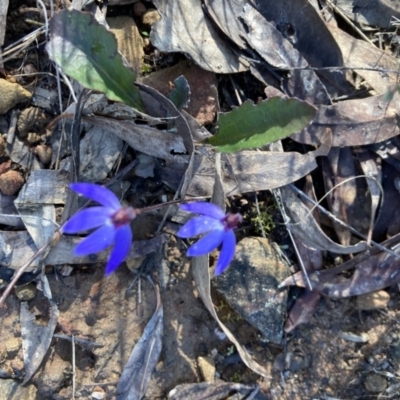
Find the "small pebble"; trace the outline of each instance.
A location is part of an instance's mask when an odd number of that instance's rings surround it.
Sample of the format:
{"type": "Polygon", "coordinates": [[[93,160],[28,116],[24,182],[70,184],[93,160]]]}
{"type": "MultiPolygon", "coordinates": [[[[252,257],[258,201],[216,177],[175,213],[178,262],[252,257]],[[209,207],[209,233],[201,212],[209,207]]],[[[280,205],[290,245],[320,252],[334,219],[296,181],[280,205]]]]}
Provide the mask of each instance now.
{"type": "Polygon", "coordinates": [[[365,389],[370,392],[374,393],[378,393],[382,392],[386,389],[387,385],[387,381],[386,380],[383,376],[376,374],[372,374],[368,375],[364,383],[365,389]]]}
{"type": "Polygon", "coordinates": [[[357,343],[366,343],[369,341],[369,337],[367,333],[362,333],[359,335],[358,335],[351,333],[344,332],[339,335],[344,339],[344,340],[357,343]]]}
{"type": "Polygon", "coordinates": [[[101,400],[105,399],[106,395],[106,394],[103,388],[98,386],[95,386],[91,395],[92,399],[95,400],[101,400]]]}
{"type": "Polygon", "coordinates": [[[12,358],[16,356],[21,346],[21,339],[14,337],[12,337],[4,342],[3,344],[6,350],[8,358],[12,358]]]}
{"type": "Polygon", "coordinates": [[[365,294],[357,296],[356,303],[356,307],[358,310],[362,310],[366,311],[386,308],[390,299],[389,293],[383,290],[365,294]]]}
{"type": "Polygon", "coordinates": [[[212,358],[210,357],[198,357],[197,360],[198,366],[200,370],[201,375],[206,382],[210,382],[214,381],[215,377],[215,372],[216,370],[214,362],[212,358]]]}
{"type": "Polygon", "coordinates": [[[147,26],[149,27],[153,25],[156,22],[161,19],[160,15],[157,10],[149,10],[143,14],[142,17],[142,24],[147,26]]]}

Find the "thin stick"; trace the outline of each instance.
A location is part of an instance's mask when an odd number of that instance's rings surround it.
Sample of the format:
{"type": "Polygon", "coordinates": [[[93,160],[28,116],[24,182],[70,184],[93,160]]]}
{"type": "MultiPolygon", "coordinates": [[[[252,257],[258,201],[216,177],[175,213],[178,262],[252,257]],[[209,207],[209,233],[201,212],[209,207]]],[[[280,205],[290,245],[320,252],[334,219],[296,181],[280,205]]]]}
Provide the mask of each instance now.
{"type": "Polygon", "coordinates": [[[43,260],[47,256],[51,249],[60,239],[62,235],[59,229],[54,234],[51,240],[40,248],[22,267],[17,270],[12,280],[7,287],[3,293],[0,299],[0,307],[2,307],[7,297],[19,279],[26,270],[32,263],[34,261],[41,256],[43,256],[43,260]]]}
{"type": "Polygon", "coordinates": [[[72,340],[72,399],[75,400],[76,382],[75,361],[75,341],[73,333],[71,338],[72,340]]]}
{"type": "Polygon", "coordinates": [[[42,0],[37,0],[37,2],[40,6],[42,8],[45,22],[45,32],[46,40],[48,37],[48,24],[47,11],[45,6],[42,0]]]}
{"type": "Polygon", "coordinates": [[[156,232],[155,231],[155,235],[159,234],[164,225],[165,222],[168,216],[171,209],[171,205],[174,203],[178,203],[182,200],[175,200],[179,195],[181,189],[183,185],[185,177],[185,175],[184,175],[181,180],[180,184],[173,198],[172,202],[169,202],[168,204],[169,206],[166,211],[164,215],[162,220],[159,225],[156,232]]]}

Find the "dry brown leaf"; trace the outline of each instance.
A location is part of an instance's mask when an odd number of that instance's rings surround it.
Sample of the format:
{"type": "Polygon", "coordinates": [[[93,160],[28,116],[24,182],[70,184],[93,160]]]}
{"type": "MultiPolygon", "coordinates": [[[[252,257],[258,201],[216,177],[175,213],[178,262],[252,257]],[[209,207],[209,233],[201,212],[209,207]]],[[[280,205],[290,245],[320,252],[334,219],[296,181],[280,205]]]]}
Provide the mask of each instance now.
{"type": "Polygon", "coordinates": [[[399,71],[400,69],[397,59],[388,53],[374,46],[363,40],[356,39],[337,27],[328,24],[327,27],[335,39],[342,53],[343,59],[343,66],[350,68],[354,68],[355,72],[365,79],[372,88],[379,94],[385,94],[388,90],[388,86],[398,82],[398,74],[390,71],[399,71]],[[373,71],[363,70],[359,68],[375,68],[382,71],[373,71]],[[385,70],[388,72],[381,72],[385,70]]]}
{"type": "MultiPolygon", "coordinates": [[[[251,3],[255,5],[258,11],[281,32],[286,39],[290,41],[293,45],[306,60],[311,67],[343,66],[342,57],[340,50],[321,17],[308,0],[283,0],[272,2],[269,0],[252,0],[251,3]]],[[[338,71],[324,70],[319,70],[318,75],[323,78],[323,83],[330,86],[329,93],[346,93],[348,85],[345,77],[343,73],[338,71]]]]}
{"type": "Polygon", "coordinates": [[[337,147],[354,146],[358,146],[381,142],[387,139],[394,137],[400,133],[400,128],[398,125],[398,111],[400,108],[400,93],[395,93],[392,99],[388,101],[385,95],[375,96],[363,99],[349,100],[343,101],[333,105],[327,106],[320,106],[317,111],[315,118],[309,126],[301,132],[290,136],[294,140],[306,144],[317,145],[321,142],[321,138],[326,128],[332,129],[332,146],[337,147]]]}
{"type": "Polygon", "coordinates": [[[133,148],[152,156],[163,159],[169,159],[178,160],[185,163],[185,159],[178,155],[173,155],[176,153],[185,154],[186,150],[181,137],[175,134],[153,128],[146,125],[138,125],[131,121],[126,120],[122,121],[98,116],[91,117],[84,116],[82,120],[96,126],[100,126],[104,127],[109,131],[114,133],[129,144],[133,148]]]}
{"type": "MultiPolygon", "coordinates": [[[[326,135],[324,145],[315,151],[304,154],[289,152],[284,153],[261,151],[241,151],[230,155],[222,154],[221,176],[224,192],[229,195],[272,189],[295,181],[306,175],[317,167],[316,157],[328,154],[330,148],[329,135],[326,135]]],[[[211,196],[214,183],[215,164],[214,159],[215,155],[212,149],[204,147],[199,149],[203,155],[196,154],[194,158],[193,175],[187,193],[191,196],[211,196]]],[[[168,162],[163,171],[163,179],[173,187],[178,187],[182,174],[182,164],[168,162]]]]}
{"type": "Polygon", "coordinates": [[[46,326],[44,325],[37,324],[35,314],[31,313],[27,302],[22,302],[20,310],[21,332],[23,348],[25,375],[23,384],[26,384],[36,372],[48,350],[58,321],[59,311],[56,304],[52,299],[47,278],[44,274],[41,278],[43,285],[43,292],[49,303],[49,319],[46,326]]]}
{"type": "Polygon", "coordinates": [[[123,370],[117,386],[117,400],[141,400],[145,394],[153,371],[159,359],[162,347],[163,321],[163,307],[161,301],[159,286],[155,286],[157,301],[156,309],[151,319],[147,324],[139,341],[134,347],[128,361],[123,370]]]}
{"type": "Polygon", "coordinates": [[[240,58],[231,48],[227,41],[223,38],[208,17],[204,15],[200,1],[182,0],[154,0],[153,2],[161,16],[161,20],[155,23],[152,28],[150,39],[153,45],[161,51],[168,52],[181,52],[189,54],[192,59],[203,69],[217,73],[234,73],[244,71],[248,69],[248,64],[245,60],[240,58]]]}
{"type": "MultiPolygon", "coordinates": [[[[245,37],[251,47],[257,51],[268,64],[281,69],[302,68],[308,67],[308,63],[304,58],[281,33],[274,25],[270,23],[254,8],[249,4],[245,4],[243,13],[239,16],[247,26],[247,34],[245,37]],[[268,41],[268,46],[264,46],[267,39],[268,41]]],[[[291,97],[296,97],[308,101],[312,104],[331,104],[328,93],[316,74],[313,70],[293,70],[290,75],[290,78],[285,82],[284,87],[287,95],[291,97]]]]}
{"type": "Polygon", "coordinates": [[[351,19],[359,23],[386,28],[390,28],[390,22],[393,16],[399,18],[400,18],[400,3],[392,0],[335,0],[334,4],[351,19]]]}
{"type": "Polygon", "coordinates": [[[179,385],[169,392],[168,396],[168,400],[213,400],[222,400],[230,398],[234,398],[236,400],[241,400],[250,399],[250,395],[257,393],[259,389],[258,386],[255,387],[251,385],[245,385],[237,383],[219,382],[204,382],[200,383],[179,385]]]}
{"type": "MultiPolygon", "coordinates": [[[[344,278],[341,274],[334,275],[334,271],[328,270],[319,271],[309,275],[313,289],[316,292],[330,297],[337,298],[353,296],[373,292],[400,283],[400,258],[381,252],[381,253],[368,257],[356,265],[355,271],[351,278],[344,278]]],[[[300,271],[280,284],[280,288],[293,285],[301,287],[308,287],[308,283],[300,271]]],[[[337,268],[338,272],[342,272],[340,268],[337,268]]],[[[399,245],[396,246],[398,253],[399,245]]]]}
{"type": "Polygon", "coordinates": [[[356,245],[352,246],[342,246],[332,241],[322,230],[316,222],[313,216],[309,212],[308,208],[303,204],[297,196],[295,191],[289,185],[280,188],[282,200],[284,204],[287,214],[290,220],[287,226],[294,235],[306,245],[316,249],[329,251],[340,254],[348,254],[360,252],[366,249],[367,247],[366,242],[360,242],[356,245]]]}
{"type": "MultiPolygon", "coordinates": [[[[326,198],[331,212],[341,220],[357,229],[357,226],[353,226],[354,218],[355,208],[360,206],[359,198],[357,198],[357,181],[354,179],[347,180],[356,176],[352,150],[349,148],[332,148],[327,157],[322,160],[323,174],[326,192],[330,192],[326,198]]],[[[352,235],[350,231],[338,223],[334,222],[332,223],[341,244],[345,246],[349,246],[352,235]]],[[[365,201],[365,196],[362,196],[362,201],[365,201]]]]}

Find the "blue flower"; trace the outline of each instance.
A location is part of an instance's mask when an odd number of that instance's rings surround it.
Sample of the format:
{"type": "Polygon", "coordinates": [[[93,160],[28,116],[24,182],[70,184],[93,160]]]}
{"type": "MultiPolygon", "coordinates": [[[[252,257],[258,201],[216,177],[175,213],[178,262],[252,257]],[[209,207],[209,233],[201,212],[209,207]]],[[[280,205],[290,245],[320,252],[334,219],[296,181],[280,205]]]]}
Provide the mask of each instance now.
{"type": "Polygon", "coordinates": [[[236,241],[235,235],[233,231],[242,220],[241,214],[226,214],[217,206],[211,203],[201,202],[180,205],[180,209],[202,215],[189,220],[178,232],[177,236],[181,238],[188,238],[210,232],[188,248],[187,256],[199,256],[207,254],[216,248],[222,243],[222,247],[215,271],[215,275],[219,275],[228,267],[234,256],[236,241]]]}
{"type": "Polygon", "coordinates": [[[126,258],[129,252],[132,241],[132,232],[130,226],[130,222],[135,218],[136,214],[135,210],[131,207],[123,208],[115,194],[105,188],[95,184],[87,183],[75,183],[70,185],[70,188],[79,194],[97,202],[102,205],[84,209],[73,216],[62,227],[63,233],[72,234],[97,228],[97,229],[83,240],[75,247],[74,252],[75,256],[83,256],[99,252],[114,244],[114,246],[107,264],[105,274],[110,275],[126,258]]]}

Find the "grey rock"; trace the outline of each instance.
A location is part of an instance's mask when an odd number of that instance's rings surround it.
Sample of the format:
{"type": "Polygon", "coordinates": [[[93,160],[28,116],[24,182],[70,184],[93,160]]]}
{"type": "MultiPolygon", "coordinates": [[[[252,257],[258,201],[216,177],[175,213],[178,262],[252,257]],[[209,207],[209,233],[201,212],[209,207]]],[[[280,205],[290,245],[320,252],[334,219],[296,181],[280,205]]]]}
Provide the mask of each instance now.
{"type": "Polygon", "coordinates": [[[228,269],[214,280],[217,291],[224,297],[231,307],[237,312],[249,323],[258,329],[266,339],[280,345],[282,336],[287,304],[287,291],[278,291],[277,286],[290,275],[289,266],[278,246],[267,239],[261,238],[245,238],[237,245],[235,257],[228,269]]]}
{"type": "Polygon", "coordinates": [[[24,386],[19,382],[11,379],[0,379],[0,396],[2,399],[13,400],[19,400],[23,399],[26,400],[33,400],[37,398],[37,390],[34,385],[24,386]]]}

